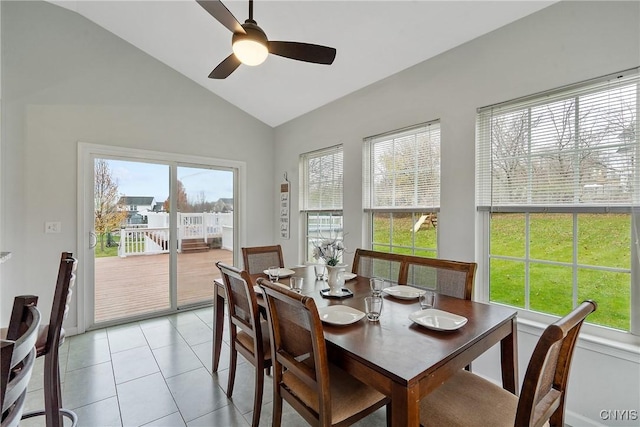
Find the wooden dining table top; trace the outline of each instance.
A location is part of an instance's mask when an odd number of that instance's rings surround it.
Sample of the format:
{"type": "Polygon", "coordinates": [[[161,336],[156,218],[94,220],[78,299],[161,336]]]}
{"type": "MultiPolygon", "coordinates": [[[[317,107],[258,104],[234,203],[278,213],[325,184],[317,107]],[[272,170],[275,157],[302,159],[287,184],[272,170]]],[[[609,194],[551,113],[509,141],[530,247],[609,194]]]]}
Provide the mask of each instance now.
{"type": "MultiPolygon", "coordinates": [[[[408,315],[420,310],[418,299],[399,299],[383,295],[383,308],[378,322],[371,322],[364,318],[350,325],[335,325],[324,323],[323,328],[328,351],[332,362],[340,366],[348,372],[392,398],[393,425],[417,425],[419,399],[435,389],[458,369],[462,369],[481,354],[497,343],[501,344],[503,387],[516,394],[517,376],[516,311],[506,307],[460,299],[437,294],[435,299],[434,308],[465,317],[469,321],[459,329],[451,331],[439,331],[428,329],[411,321],[408,315]]],[[[353,296],[344,298],[324,298],[319,290],[328,287],[325,281],[317,281],[312,267],[293,267],[296,276],[304,277],[302,294],[313,297],[318,308],[333,305],[345,305],[364,312],[364,297],[371,295],[368,278],[358,276],[346,282],[344,287],[352,291],[353,296]]],[[[287,286],[290,278],[282,278],[278,281],[287,286]]],[[[265,274],[251,275],[254,282],[265,274]]],[[[224,292],[222,284],[219,280],[217,290],[224,292]]],[[[214,370],[217,365],[214,341],[214,370]]],[[[262,298],[258,297],[259,304],[263,304],[262,298]]]]}

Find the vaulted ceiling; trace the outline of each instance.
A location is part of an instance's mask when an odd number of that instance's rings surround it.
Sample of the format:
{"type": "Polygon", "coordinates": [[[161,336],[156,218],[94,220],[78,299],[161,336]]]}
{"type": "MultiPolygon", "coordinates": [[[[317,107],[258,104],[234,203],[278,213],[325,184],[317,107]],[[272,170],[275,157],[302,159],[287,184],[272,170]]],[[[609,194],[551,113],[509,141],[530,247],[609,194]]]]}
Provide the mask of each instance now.
{"type": "MultiPolygon", "coordinates": [[[[165,0],[125,1],[121,0],[69,1],[50,1],[80,14],[123,39],[270,126],[277,126],[368,85],[544,8],[556,1],[349,1],[303,0],[290,1],[256,0],[254,4],[254,18],[272,40],[296,41],[330,46],[337,49],[336,59],[331,66],[306,63],[271,55],[262,65],[254,67],[242,66],[225,80],[212,80],[207,77],[214,67],[231,53],[231,33],[193,0],[165,0]]],[[[241,24],[248,16],[248,1],[228,0],[223,2],[241,24]]]]}

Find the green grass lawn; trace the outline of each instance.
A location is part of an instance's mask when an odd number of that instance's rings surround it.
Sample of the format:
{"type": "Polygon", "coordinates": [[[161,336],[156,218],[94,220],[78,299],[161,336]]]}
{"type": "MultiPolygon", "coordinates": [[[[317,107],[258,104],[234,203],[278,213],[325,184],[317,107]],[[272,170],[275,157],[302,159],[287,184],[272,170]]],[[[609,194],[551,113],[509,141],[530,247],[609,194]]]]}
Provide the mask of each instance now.
{"type": "MultiPolygon", "coordinates": [[[[622,330],[630,330],[630,273],[593,270],[593,266],[630,269],[630,216],[625,214],[580,214],[576,225],[578,240],[576,251],[577,264],[582,266],[576,269],[577,287],[577,302],[593,298],[600,308],[588,318],[590,322],[622,330]]],[[[557,315],[564,315],[573,308],[573,265],[574,249],[572,245],[573,227],[573,216],[569,214],[531,214],[530,219],[529,252],[529,309],[557,315]],[[569,265],[551,265],[539,261],[565,263],[569,265]]],[[[525,214],[493,214],[491,222],[490,300],[524,308],[525,304],[525,214]],[[500,255],[518,259],[499,259],[500,255]]],[[[374,250],[389,251],[389,245],[396,246],[392,252],[411,254],[412,250],[407,248],[415,241],[415,246],[424,249],[415,251],[415,255],[435,257],[436,253],[427,249],[436,249],[436,231],[433,227],[424,228],[413,234],[413,221],[417,218],[406,215],[377,214],[374,220],[374,250]],[[388,233],[392,222],[392,233],[388,233]]]]}
{"type": "Polygon", "coordinates": [[[118,247],[117,245],[120,240],[120,237],[116,235],[112,235],[112,238],[115,244],[110,247],[107,247],[107,239],[106,235],[97,235],[97,244],[94,250],[95,256],[96,258],[118,256],[118,247]],[[101,239],[103,239],[104,245],[101,245],[101,239]]]}
{"type": "MultiPolygon", "coordinates": [[[[630,269],[630,216],[623,214],[598,215],[594,214],[582,214],[578,216],[577,227],[578,242],[576,250],[577,263],[584,267],[577,268],[577,302],[593,298],[600,308],[588,318],[590,322],[618,329],[630,330],[630,274],[591,269],[591,265],[626,269],[630,269]]],[[[572,309],[573,283],[573,268],[569,266],[543,264],[535,260],[573,263],[572,237],[573,233],[573,216],[569,214],[536,214],[530,216],[530,278],[529,306],[531,310],[559,315],[563,315],[572,309]]],[[[490,265],[490,300],[520,307],[525,305],[525,259],[519,261],[492,258],[490,265]]],[[[491,222],[492,231],[491,256],[525,257],[524,214],[493,214],[491,222]]]]}

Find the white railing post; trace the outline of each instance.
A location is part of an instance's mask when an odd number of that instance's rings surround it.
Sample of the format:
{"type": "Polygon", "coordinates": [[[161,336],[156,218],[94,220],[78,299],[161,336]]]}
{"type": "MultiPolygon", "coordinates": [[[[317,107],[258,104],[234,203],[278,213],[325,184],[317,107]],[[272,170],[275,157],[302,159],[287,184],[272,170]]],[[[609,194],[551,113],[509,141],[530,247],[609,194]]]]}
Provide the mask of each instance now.
{"type": "Polygon", "coordinates": [[[206,216],[206,213],[203,212],[201,215],[202,229],[202,235],[201,233],[204,242],[207,243],[207,236],[208,232],[207,227],[208,229],[208,224],[206,216]]]}

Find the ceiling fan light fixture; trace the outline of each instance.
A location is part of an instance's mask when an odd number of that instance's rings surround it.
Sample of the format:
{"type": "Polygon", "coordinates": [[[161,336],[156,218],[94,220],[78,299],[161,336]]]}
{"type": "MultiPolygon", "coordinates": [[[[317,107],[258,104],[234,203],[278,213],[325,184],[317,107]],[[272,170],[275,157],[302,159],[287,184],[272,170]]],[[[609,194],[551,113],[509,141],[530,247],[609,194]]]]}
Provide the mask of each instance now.
{"type": "Polygon", "coordinates": [[[255,66],[259,65],[265,61],[269,53],[266,46],[258,41],[248,38],[244,38],[233,42],[232,48],[235,55],[244,65],[255,66]]]}
{"type": "Polygon", "coordinates": [[[253,18],[253,0],[248,0],[249,6],[249,17],[242,25],[220,0],[196,0],[208,13],[233,33],[232,40],[233,53],[220,62],[208,76],[213,79],[225,79],[242,64],[253,66],[259,65],[264,62],[269,54],[273,54],[282,57],[312,63],[329,65],[333,63],[337,49],[314,44],[286,41],[269,41],[265,33],[253,18]]]}
{"type": "Polygon", "coordinates": [[[251,66],[259,65],[265,61],[269,53],[268,46],[268,40],[265,34],[255,21],[248,19],[242,26],[246,33],[234,33],[232,40],[232,48],[235,55],[243,64],[251,66]]]}

